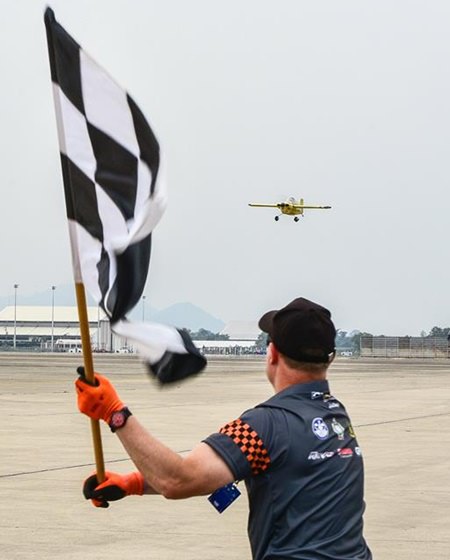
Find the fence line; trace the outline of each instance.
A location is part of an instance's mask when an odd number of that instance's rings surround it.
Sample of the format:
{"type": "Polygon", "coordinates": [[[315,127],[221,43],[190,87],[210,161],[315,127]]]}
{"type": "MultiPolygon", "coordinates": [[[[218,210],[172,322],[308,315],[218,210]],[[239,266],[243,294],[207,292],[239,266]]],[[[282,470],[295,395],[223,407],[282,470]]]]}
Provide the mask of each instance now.
{"type": "Polygon", "coordinates": [[[444,337],[399,337],[369,336],[362,336],[360,340],[360,353],[361,357],[378,357],[393,358],[397,357],[412,358],[450,358],[450,340],[444,337]]]}

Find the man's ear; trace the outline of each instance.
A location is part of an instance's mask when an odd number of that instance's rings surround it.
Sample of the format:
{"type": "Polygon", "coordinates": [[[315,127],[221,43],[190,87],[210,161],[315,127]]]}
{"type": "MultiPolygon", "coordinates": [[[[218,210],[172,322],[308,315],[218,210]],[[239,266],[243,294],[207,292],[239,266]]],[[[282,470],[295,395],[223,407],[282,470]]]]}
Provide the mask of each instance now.
{"type": "Polygon", "coordinates": [[[270,342],[268,348],[267,347],[268,358],[270,365],[275,365],[278,363],[279,359],[279,353],[273,342],[270,342]]]}

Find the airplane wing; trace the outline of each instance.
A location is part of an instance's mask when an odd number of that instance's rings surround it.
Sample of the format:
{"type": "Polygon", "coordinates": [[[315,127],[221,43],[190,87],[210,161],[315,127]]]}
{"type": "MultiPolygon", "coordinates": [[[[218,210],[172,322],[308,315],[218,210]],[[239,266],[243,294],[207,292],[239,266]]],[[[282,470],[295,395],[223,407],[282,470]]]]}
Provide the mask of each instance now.
{"type": "Polygon", "coordinates": [[[308,205],[292,204],[292,207],[298,209],[331,209],[331,206],[314,206],[308,205]]]}
{"type": "Polygon", "coordinates": [[[275,208],[279,208],[280,206],[280,204],[272,204],[254,203],[249,203],[248,205],[252,207],[264,207],[275,208]]]}

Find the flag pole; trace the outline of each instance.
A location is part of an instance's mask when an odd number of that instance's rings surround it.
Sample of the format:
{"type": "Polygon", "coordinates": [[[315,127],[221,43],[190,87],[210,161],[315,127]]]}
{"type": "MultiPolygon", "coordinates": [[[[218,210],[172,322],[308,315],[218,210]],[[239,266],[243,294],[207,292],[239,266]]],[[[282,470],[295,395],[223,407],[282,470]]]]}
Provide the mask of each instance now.
{"type": "MultiPolygon", "coordinates": [[[[86,298],[84,284],[76,282],[75,286],[81,336],[82,348],[86,380],[94,384],[94,373],[92,351],[90,340],[89,325],[86,298]]],[[[103,452],[99,420],[90,419],[94,450],[97,476],[98,483],[105,481],[105,472],[103,452]]]]}

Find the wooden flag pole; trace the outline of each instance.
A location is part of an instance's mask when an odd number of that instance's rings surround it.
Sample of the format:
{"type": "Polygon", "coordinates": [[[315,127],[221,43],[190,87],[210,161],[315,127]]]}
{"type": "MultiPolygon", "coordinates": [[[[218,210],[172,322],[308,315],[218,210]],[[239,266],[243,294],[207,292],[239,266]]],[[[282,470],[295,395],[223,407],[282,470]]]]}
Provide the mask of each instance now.
{"type": "MultiPolygon", "coordinates": [[[[75,283],[76,295],[79,319],[85,374],[87,381],[94,383],[94,373],[92,351],[90,340],[89,325],[85,291],[83,283],[75,283]]],[[[96,465],[97,479],[99,483],[105,481],[105,472],[103,452],[100,429],[100,425],[98,420],[91,419],[91,427],[96,465]]]]}

